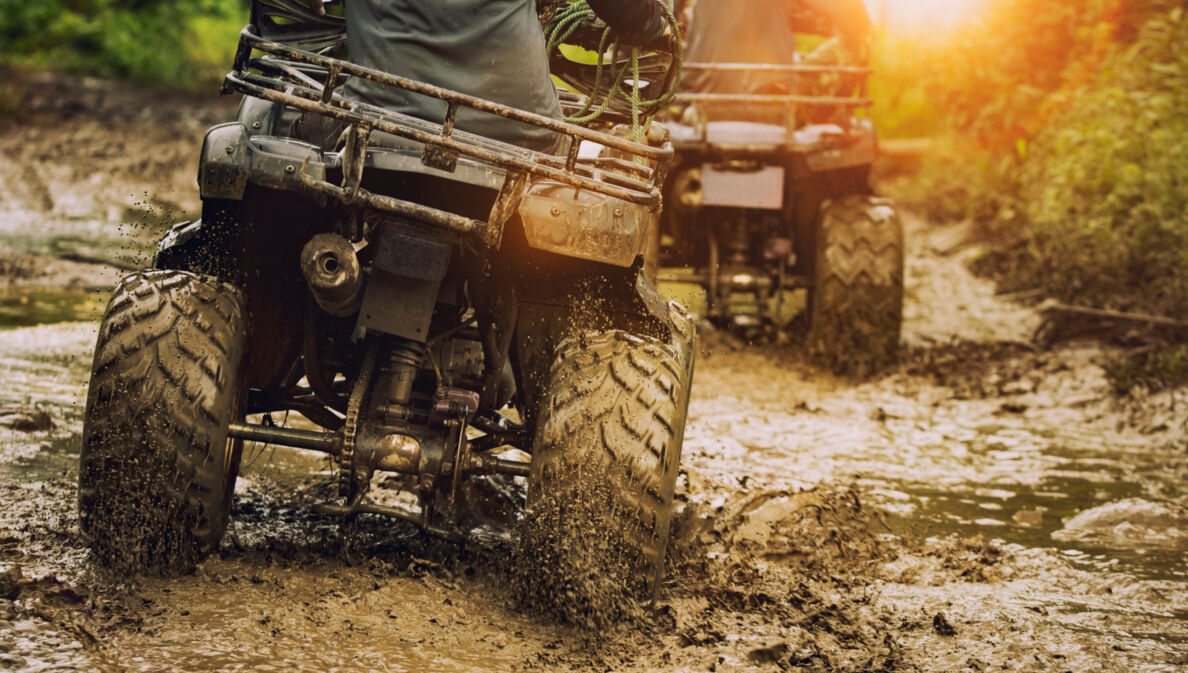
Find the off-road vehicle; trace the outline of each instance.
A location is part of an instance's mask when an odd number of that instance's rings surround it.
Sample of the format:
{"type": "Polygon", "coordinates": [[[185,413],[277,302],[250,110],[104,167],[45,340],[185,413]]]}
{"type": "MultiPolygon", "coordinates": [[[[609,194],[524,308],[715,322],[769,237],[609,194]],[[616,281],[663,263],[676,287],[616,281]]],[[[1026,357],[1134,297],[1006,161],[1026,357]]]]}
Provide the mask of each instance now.
{"type": "Polygon", "coordinates": [[[665,187],[665,210],[654,246],[662,281],[695,283],[706,293],[705,318],[746,331],[807,328],[809,349],[838,370],[868,369],[894,358],[902,320],[904,251],[902,223],[888,200],[874,196],[868,180],[877,149],[876,131],[870,121],[852,113],[871,103],[865,90],[870,68],[847,65],[801,63],[789,65],[685,62],[685,75],[706,72],[728,74],[739,79],[777,75],[796,81],[793,91],[738,94],[684,91],[678,96],[677,121],[667,123],[677,155],[665,187]],[[757,111],[769,118],[765,124],[747,120],[757,111]],[[791,304],[802,289],[807,309],[791,304]]]}
{"type": "MultiPolygon", "coordinates": [[[[161,242],[152,267],[122,279],[102,320],[87,400],[79,481],[81,528],[101,563],[172,572],[184,570],[216,549],[226,529],[245,441],[325,452],[336,463],[342,496],[314,506],[325,516],[389,515],[455,539],[468,533],[457,506],[464,484],[480,474],[527,481],[523,544],[543,563],[603,571],[636,592],[656,583],[664,564],[693,367],[695,333],[681,308],[664,300],[641,270],[643,248],[673,149],[530,113],[342,60],[343,19],[311,12],[304,1],[256,0],[224,89],[244,95],[236,120],[210,128],[203,142],[198,176],[202,219],[173,227],[161,242]],[[455,116],[466,107],[550,130],[563,138],[560,154],[533,151],[454,128],[455,116]],[[416,119],[341,96],[341,86],[352,76],[443,100],[443,120],[416,119]],[[376,472],[403,474],[413,507],[379,503],[369,495],[376,472]],[[327,146],[299,138],[298,131],[313,122],[342,129],[327,146]],[[280,427],[278,412],[295,412],[310,423],[280,427]]],[[[587,98],[569,93],[563,98],[569,111],[587,107],[587,98]]],[[[597,121],[605,126],[629,117],[613,114],[597,121]]]]}

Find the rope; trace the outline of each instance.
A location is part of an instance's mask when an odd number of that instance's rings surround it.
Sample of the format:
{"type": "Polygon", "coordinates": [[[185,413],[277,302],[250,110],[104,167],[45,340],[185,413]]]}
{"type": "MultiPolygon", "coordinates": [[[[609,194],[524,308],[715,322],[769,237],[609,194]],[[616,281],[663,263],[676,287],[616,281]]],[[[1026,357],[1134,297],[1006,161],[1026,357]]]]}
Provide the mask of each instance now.
{"type": "MultiPolygon", "coordinates": [[[[641,55],[648,52],[636,46],[629,47],[630,55],[625,61],[620,59],[623,47],[611,28],[607,27],[602,33],[598,48],[593,87],[587,94],[582,108],[572,115],[565,117],[567,122],[587,125],[603,116],[615,101],[622,101],[629,106],[632,140],[643,141],[655,112],[676,95],[683,61],[683,41],[674,9],[674,0],[658,0],[664,9],[666,24],[672,35],[672,57],[663,92],[655,98],[644,100],[641,93],[641,55]],[[607,52],[611,54],[611,66],[606,65],[607,52]],[[628,76],[631,83],[627,86],[628,76]]],[[[555,10],[546,28],[547,50],[551,54],[559,50],[587,18],[595,15],[586,0],[573,0],[555,10]]]]}

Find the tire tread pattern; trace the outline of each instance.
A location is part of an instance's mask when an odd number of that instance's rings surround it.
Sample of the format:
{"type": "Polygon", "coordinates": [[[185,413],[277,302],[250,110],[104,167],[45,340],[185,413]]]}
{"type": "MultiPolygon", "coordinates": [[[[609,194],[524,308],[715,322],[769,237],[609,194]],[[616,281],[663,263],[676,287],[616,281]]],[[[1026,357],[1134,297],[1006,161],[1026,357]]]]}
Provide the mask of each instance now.
{"type": "Polygon", "coordinates": [[[538,427],[529,482],[529,507],[525,542],[536,548],[533,554],[558,566],[548,570],[565,582],[576,576],[600,574],[601,584],[620,587],[635,599],[639,592],[653,591],[661,576],[670,534],[674,494],[691,382],[695,339],[691,320],[674,304],[677,326],[671,344],[615,330],[583,335],[566,340],[557,348],[538,427]]]}
{"type": "Polygon", "coordinates": [[[809,350],[815,359],[839,374],[867,375],[895,360],[902,326],[904,273],[904,239],[902,223],[890,200],[855,193],[822,204],[818,238],[815,285],[812,293],[809,335],[809,350]]]}
{"type": "Polygon", "coordinates": [[[122,569],[177,572],[186,570],[217,548],[226,528],[236,465],[228,465],[227,426],[240,394],[240,371],[247,346],[243,296],[233,287],[210,278],[182,271],[151,270],[134,273],[124,278],[114,292],[99,331],[87,401],[79,475],[79,526],[96,556],[103,564],[122,569]]]}

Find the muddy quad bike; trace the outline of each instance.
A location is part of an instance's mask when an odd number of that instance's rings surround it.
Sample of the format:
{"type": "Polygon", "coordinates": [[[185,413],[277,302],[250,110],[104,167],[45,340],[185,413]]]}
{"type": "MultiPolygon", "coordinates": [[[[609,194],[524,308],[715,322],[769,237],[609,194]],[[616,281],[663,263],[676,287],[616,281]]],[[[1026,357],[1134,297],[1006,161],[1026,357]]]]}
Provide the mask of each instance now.
{"type": "Polygon", "coordinates": [[[902,322],[904,250],[902,223],[888,200],[873,196],[868,180],[877,149],[876,133],[870,121],[852,116],[852,111],[871,103],[865,96],[868,68],[830,65],[778,65],[685,63],[685,72],[710,71],[746,76],[794,73],[804,90],[777,94],[682,93],[677,99],[695,109],[682,117],[693,124],[668,124],[677,155],[665,188],[665,207],[657,248],[662,281],[695,283],[706,291],[708,319],[748,331],[807,327],[810,352],[839,372],[865,372],[895,358],[902,322]],[[715,108],[736,109],[742,106],[783,112],[786,124],[758,123],[715,117],[715,108]],[[807,311],[794,322],[788,300],[796,290],[807,290],[807,311]],[[825,78],[834,78],[832,88],[820,85],[825,78]]]}
{"type": "Polygon", "coordinates": [[[129,275],[118,285],[101,325],[87,402],[79,482],[80,525],[96,557],[107,564],[169,572],[183,571],[217,548],[226,528],[245,440],[323,452],[332,456],[341,475],[341,498],[315,506],[325,515],[387,514],[455,539],[466,533],[457,506],[463,485],[478,474],[526,478],[525,543],[556,566],[598,567],[636,592],[655,586],[663,568],[693,368],[695,334],[681,308],[662,299],[641,269],[647,224],[658,206],[670,145],[650,146],[332,58],[343,45],[343,19],[309,13],[303,1],[256,1],[225,88],[245,95],[235,121],[210,128],[203,143],[198,179],[203,205],[201,220],[175,226],[159,245],[153,268],[129,275]],[[548,129],[564,139],[560,155],[534,151],[454,129],[455,115],[465,107],[548,129]],[[416,119],[342,97],[338,90],[349,76],[443,100],[443,121],[416,119]],[[412,507],[379,503],[368,495],[376,472],[404,474],[412,507]],[[340,129],[327,147],[296,136],[302,126],[340,129]],[[299,412],[311,425],[280,428],[270,420],[278,412],[299,412]]]}

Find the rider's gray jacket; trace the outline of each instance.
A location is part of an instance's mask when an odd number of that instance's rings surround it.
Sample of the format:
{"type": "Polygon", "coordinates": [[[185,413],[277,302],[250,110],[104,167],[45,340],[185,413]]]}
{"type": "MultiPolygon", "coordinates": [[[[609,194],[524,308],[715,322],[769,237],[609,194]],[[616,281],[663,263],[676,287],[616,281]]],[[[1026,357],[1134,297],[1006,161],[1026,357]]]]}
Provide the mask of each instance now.
{"type": "MultiPolygon", "coordinates": [[[[821,16],[847,36],[859,37],[870,32],[870,19],[861,0],[695,0],[685,53],[686,61],[693,63],[739,63],[789,65],[796,63],[796,44],[794,32],[798,13],[807,10],[821,16]]],[[[787,74],[694,71],[683,77],[682,88],[692,91],[723,93],[790,93],[795,90],[794,76],[787,74]]]]}
{"type": "MultiPolygon", "coordinates": [[[[561,118],[561,107],[549,73],[544,36],[537,17],[535,0],[351,0],[346,16],[349,59],[355,63],[556,118],[561,118]]],[[[461,107],[456,121],[459,129],[537,149],[552,150],[557,138],[546,130],[461,107]]],[[[442,121],[447,107],[444,102],[354,78],[346,86],[346,96],[428,120],[442,121]]],[[[593,0],[590,4],[609,25],[656,33],[662,25],[653,0],[593,0]]]]}

